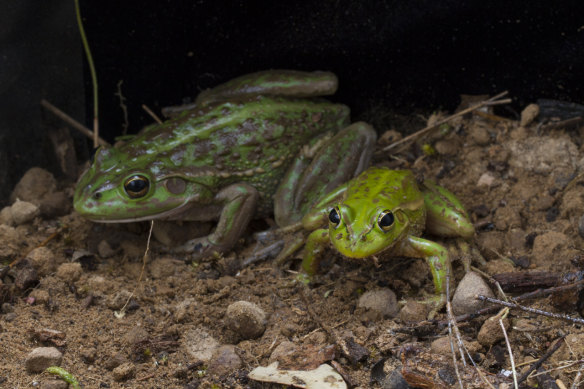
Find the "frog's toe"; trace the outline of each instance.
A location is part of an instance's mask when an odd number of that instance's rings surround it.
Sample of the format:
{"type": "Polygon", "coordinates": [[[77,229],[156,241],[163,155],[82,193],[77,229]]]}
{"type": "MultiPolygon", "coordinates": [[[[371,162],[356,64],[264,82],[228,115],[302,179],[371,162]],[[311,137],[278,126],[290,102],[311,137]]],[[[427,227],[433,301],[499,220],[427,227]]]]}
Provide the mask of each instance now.
{"type": "Polygon", "coordinates": [[[420,301],[420,303],[424,304],[429,306],[430,310],[427,316],[428,320],[432,320],[441,309],[445,307],[446,303],[446,297],[445,293],[440,295],[436,295],[428,297],[420,301]]]}

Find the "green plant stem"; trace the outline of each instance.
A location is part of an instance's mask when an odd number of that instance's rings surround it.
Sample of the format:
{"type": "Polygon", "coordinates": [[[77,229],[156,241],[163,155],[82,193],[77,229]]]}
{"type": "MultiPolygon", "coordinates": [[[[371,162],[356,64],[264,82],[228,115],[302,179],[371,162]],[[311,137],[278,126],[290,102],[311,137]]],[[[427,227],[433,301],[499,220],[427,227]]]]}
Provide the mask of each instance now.
{"type": "Polygon", "coordinates": [[[93,122],[94,124],[93,128],[94,140],[94,147],[97,148],[99,144],[98,142],[99,136],[98,108],[98,86],[96,73],[94,64],[90,48],[85,33],[81,16],[79,4],[79,0],[75,0],[76,16],[78,25],[84,49],[87,59],[92,79],[93,94],[94,118],[93,122]]]}

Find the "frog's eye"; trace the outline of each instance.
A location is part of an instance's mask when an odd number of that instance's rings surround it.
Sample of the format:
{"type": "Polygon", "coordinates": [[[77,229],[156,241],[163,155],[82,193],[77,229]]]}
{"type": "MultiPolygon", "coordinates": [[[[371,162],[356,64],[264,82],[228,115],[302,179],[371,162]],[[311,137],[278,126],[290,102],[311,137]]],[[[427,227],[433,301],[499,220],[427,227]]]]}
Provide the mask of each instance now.
{"type": "Polygon", "coordinates": [[[134,199],[139,198],[144,196],[148,193],[149,187],[149,181],[146,177],[139,175],[129,177],[124,184],[124,188],[129,197],[134,199]]]}
{"type": "Polygon", "coordinates": [[[394,222],[394,217],[393,213],[389,210],[385,210],[379,215],[378,222],[379,227],[384,231],[386,231],[390,230],[394,222]]]}
{"type": "Polygon", "coordinates": [[[339,211],[337,207],[336,207],[332,209],[331,210],[329,214],[329,219],[330,223],[334,225],[336,227],[338,226],[341,220],[339,211]]]}

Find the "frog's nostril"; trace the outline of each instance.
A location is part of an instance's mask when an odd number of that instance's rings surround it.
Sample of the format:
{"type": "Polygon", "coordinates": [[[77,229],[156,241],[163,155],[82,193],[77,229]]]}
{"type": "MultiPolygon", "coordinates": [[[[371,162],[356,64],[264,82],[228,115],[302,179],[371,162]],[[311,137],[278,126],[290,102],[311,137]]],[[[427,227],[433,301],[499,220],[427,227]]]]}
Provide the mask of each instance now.
{"type": "Polygon", "coordinates": [[[98,192],[94,194],[93,197],[96,201],[97,200],[101,199],[102,195],[102,193],[100,192],[98,192]]]}

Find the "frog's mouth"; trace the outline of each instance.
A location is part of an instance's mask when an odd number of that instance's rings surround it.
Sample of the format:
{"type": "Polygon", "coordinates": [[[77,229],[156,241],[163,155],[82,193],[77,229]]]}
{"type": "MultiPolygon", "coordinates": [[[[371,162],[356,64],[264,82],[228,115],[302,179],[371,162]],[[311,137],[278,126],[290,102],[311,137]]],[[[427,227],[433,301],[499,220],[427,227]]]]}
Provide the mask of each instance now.
{"type": "Polygon", "coordinates": [[[108,216],[86,214],[82,215],[93,222],[104,223],[126,223],[146,221],[153,220],[171,220],[177,218],[177,216],[183,214],[185,210],[189,205],[189,201],[185,201],[185,202],[169,210],[163,211],[155,214],[142,216],[119,218],[112,219],[109,214],[108,216]]]}

